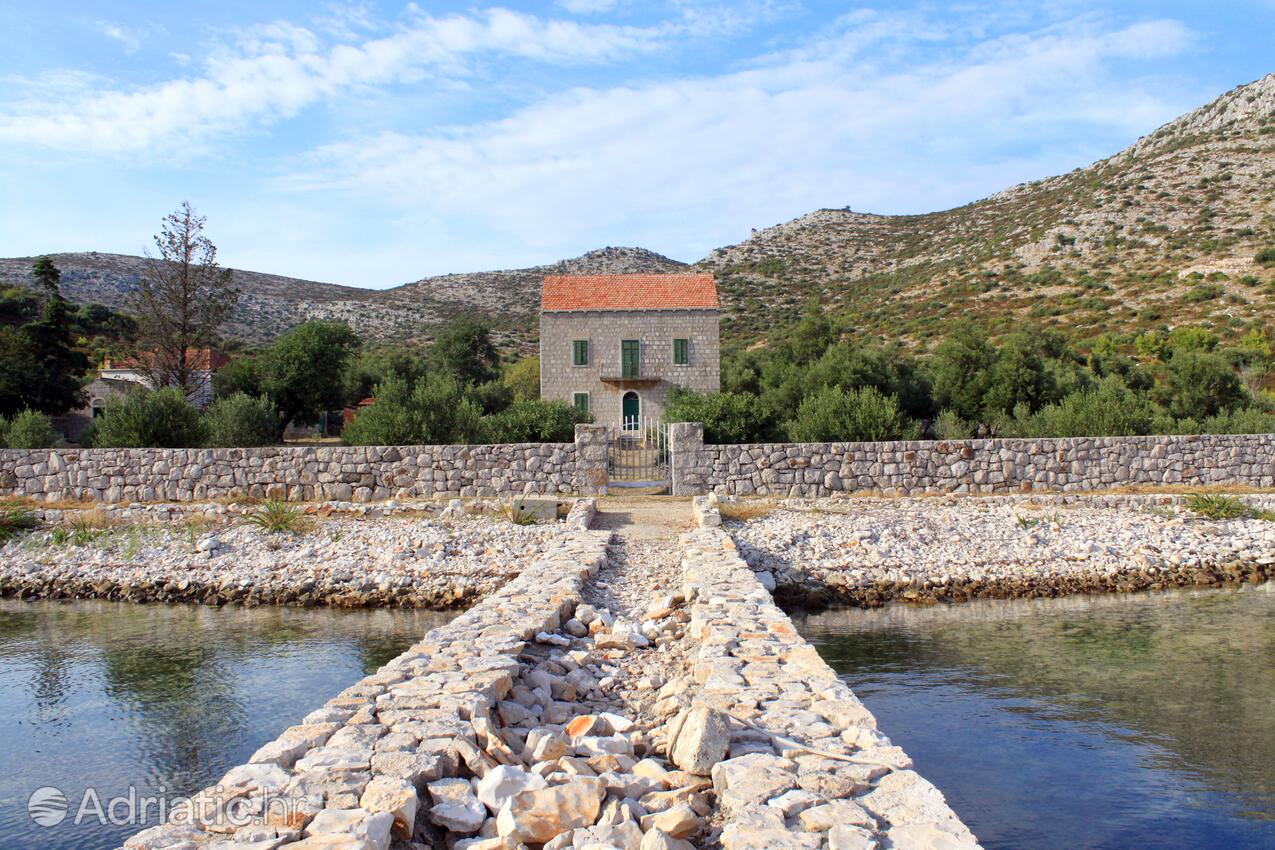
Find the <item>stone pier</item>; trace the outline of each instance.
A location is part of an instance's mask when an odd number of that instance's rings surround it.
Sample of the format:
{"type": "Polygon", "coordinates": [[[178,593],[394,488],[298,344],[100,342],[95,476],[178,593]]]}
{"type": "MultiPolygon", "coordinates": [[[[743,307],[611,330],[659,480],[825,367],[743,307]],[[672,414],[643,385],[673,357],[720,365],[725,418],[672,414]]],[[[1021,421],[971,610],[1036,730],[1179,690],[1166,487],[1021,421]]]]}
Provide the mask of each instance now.
{"type": "MultiPolygon", "coordinates": [[[[378,670],[326,702],[185,805],[175,807],[168,822],[137,834],[125,843],[127,850],[507,850],[541,846],[547,850],[682,850],[719,846],[726,850],[889,850],[963,850],[979,846],[936,788],[912,770],[909,758],[878,730],[870,713],[799,635],[721,530],[714,505],[706,498],[694,506],[697,529],[667,541],[672,559],[680,558],[681,591],[659,595],[639,618],[599,608],[597,588],[624,551],[614,532],[590,530],[594,500],[578,500],[562,529],[518,577],[378,670]],[[670,675],[666,681],[638,680],[636,669],[657,660],[670,675]]],[[[652,593],[643,581],[623,583],[640,597],[652,593]]],[[[643,550],[631,541],[630,559],[643,550]]]]}

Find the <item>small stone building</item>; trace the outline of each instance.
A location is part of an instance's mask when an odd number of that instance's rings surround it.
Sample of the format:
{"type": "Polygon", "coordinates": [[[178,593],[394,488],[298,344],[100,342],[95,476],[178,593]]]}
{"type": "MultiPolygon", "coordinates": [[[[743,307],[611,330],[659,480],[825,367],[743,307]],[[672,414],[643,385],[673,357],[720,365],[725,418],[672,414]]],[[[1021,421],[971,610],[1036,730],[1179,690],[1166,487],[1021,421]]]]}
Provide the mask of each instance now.
{"type": "Polygon", "coordinates": [[[540,319],[541,398],[565,401],[591,413],[597,423],[635,429],[639,420],[661,420],[669,391],[674,385],[706,393],[720,390],[720,303],[712,273],[676,274],[561,275],[544,278],[540,319]]]}

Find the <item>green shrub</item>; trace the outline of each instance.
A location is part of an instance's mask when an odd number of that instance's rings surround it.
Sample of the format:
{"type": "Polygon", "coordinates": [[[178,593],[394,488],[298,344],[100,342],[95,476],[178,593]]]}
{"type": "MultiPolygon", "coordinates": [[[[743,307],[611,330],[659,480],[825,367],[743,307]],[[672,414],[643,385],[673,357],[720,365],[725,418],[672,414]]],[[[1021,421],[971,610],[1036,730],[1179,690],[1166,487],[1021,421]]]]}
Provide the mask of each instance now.
{"type": "Polygon", "coordinates": [[[54,447],[60,443],[60,436],[53,427],[48,417],[41,413],[27,409],[17,413],[10,422],[0,418],[0,435],[3,446],[14,449],[41,449],[54,447]]]}
{"type": "Polygon", "coordinates": [[[976,431],[975,424],[963,419],[953,411],[949,409],[944,409],[935,420],[932,427],[937,438],[941,440],[961,440],[974,438],[976,431]]]}
{"type": "Polygon", "coordinates": [[[410,390],[406,381],[391,377],[374,388],[375,403],[359,412],[356,419],[345,428],[341,438],[348,445],[414,445],[447,444],[474,442],[482,433],[481,411],[464,393],[454,379],[439,375],[419,379],[410,390]]]}
{"type": "Polygon", "coordinates": [[[1246,407],[1207,418],[1199,425],[1199,432],[1207,434],[1262,434],[1275,433],[1275,412],[1264,410],[1258,407],[1246,407]]]}
{"type": "Polygon", "coordinates": [[[846,391],[839,387],[830,387],[808,396],[801,404],[794,419],[787,426],[789,439],[796,442],[865,441],[909,440],[919,438],[920,428],[901,411],[897,397],[884,395],[871,386],[846,391]]]}
{"type": "Polygon", "coordinates": [[[1188,350],[1175,352],[1169,360],[1165,382],[1156,388],[1157,399],[1172,417],[1202,420],[1235,409],[1245,402],[1247,397],[1239,377],[1226,359],[1217,354],[1188,350]]]}
{"type": "Polygon", "coordinates": [[[277,443],[280,433],[279,417],[272,401],[262,396],[251,396],[242,392],[236,392],[212,402],[205,412],[204,418],[208,436],[207,445],[215,447],[250,447],[267,446],[277,443]]]}
{"type": "Polygon", "coordinates": [[[1195,494],[1186,499],[1185,506],[1194,513],[1214,520],[1239,519],[1252,519],[1275,520],[1275,512],[1256,508],[1233,496],[1221,494],[1195,494]]]}
{"type": "Polygon", "coordinates": [[[1261,250],[1254,258],[1255,262],[1263,266],[1275,266],[1275,245],[1261,250]]]}
{"type": "Polygon", "coordinates": [[[704,441],[710,444],[733,444],[763,442],[772,438],[773,420],[755,394],[748,392],[720,392],[703,394],[675,386],[671,391],[666,406],[665,417],[668,422],[701,422],[704,426],[704,441]]]}
{"type": "Polygon", "coordinates": [[[1182,300],[1188,303],[1199,303],[1217,299],[1225,292],[1224,288],[1216,284],[1209,284],[1201,283],[1192,287],[1182,296],[1182,300]]]}
{"type": "Polygon", "coordinates": [[[139,447],[182,448],[202,446],[205,442],[205,429],[201,413],[189,404],[180,389],[171,387],[155,391],[135,390],[122,397],[108,401],[102,416],[96,421],[92,444],[97,447],[139,447]]]}
{"type": "Polygon", "coordinates": [[[592,422],[592,417],[571,405],[558,401],[527,400],[516,402],[501,412],[489,417],[486,422],[486,438],[492,443],[549,443],[570,442],[574,440],[575,424],[592,422]]]}
{"type": "Polygon", "coordinates": [[[1047,405],[1033,414],[1017,410],[1014,417],[1002,423],[999,434],[1003,436],[1037,437],[1130,436],[1153,433],[1155,425],[1155,408],[1145,397],[1127,388],[1122,381],[1113,376],[1105,379],[1095,388],[1074,393],[1054,404],[1047,405]]]}

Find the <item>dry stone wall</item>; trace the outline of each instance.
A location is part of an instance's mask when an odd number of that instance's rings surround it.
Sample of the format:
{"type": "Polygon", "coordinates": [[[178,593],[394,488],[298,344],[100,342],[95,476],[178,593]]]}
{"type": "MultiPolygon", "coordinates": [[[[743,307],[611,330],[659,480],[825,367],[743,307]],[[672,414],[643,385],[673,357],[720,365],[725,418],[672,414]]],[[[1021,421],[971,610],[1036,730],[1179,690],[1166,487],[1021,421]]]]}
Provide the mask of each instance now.
{"type": "MultiPolygon", "coordinates": [[[[1275,434],[855,443],[704,445],[702,424],[677,422],[670,427],[671,493],[811,497],[848,493],[884,494],[1075,492],[1130,486],[1234,485],[1275,488],[1275,434]]],[[[148,501],[184,501],[246,497],[367,502],[392,498],[472,497],[570,493],[595,496],[607,493],[607,428],[601,425],[579,425],[573,443],[457,446],[345,447],[281,447],[242,449],[90,449],[0,450],[0,494],[41,500],[148,501]]]]}
{"type": "Polygon", "coordinates": [[[220,448],[216,449],[96,449],[0,450],[0,495],[28,497],[44,501],[85,500],[108,502],[155,501],[184,501],[247,497],[368,502],[398,497],[428,498],[435,496],[469,497],[572,493],[593,495],[606,491],[606,445],[605,428],[580,425],[574,443],[453,446],[220,448]]]}
{"type": "Polygon", "coordinates": [[[978,843],[935,786],[914,771],[909,757],[878,730],[872,715],[801,636],[739,554],[709,501],[696,499],[695,518],[701,529],[683,536],[684,596],[692,602],[688,635],[698,642],[694,670],[699,704],[728,717],[737,728],[731,736],[730,758],[715,764],[710,772],[722,817],[721,846],[726,850],[819,850],[823,848],[942,848],[976,850],[978,843]]]}
{"type": "Polygon", "coordinates": [[[850,443],[702,445],[702,431],[691,429],[671,433],[674,468],[673,493],[683,496],[711,492],[728,495],[826,496],[844,492],[908,495],[939,493],[1008,493],[1042,491],[1086,491],[1128,486],[1199,485],[1236,485],[1263,488],[1275,487],[1275,435],[1213,435],[850,443]]]}
{"type": "MultiPolygon", "coordinates": [[[[124,843],[125,850],[185,850],[286,845],[301,850],[387,850],[393,838],[410,839],[415,831],[417,810],[440,796],[448,782],[470,789],[468,779],[450,779],[486,769],[482,744],[498,701],[507,695],[520,668],[519,653],[537,633],[557,628],[578,599],[582,583],[604,564],[610,533],[573,530],[556,539],[519,577],[458,618],[430,632],[424,639],[375,673],[351,686],[258,750],[247,764],[231,769],[218,784],[191,797],[189,805],[174,806],[169,822],[140,832],[124,843]]],[[[430,813],[435,823],[448,821],[441,816],[439,803],[430,813]]]]}

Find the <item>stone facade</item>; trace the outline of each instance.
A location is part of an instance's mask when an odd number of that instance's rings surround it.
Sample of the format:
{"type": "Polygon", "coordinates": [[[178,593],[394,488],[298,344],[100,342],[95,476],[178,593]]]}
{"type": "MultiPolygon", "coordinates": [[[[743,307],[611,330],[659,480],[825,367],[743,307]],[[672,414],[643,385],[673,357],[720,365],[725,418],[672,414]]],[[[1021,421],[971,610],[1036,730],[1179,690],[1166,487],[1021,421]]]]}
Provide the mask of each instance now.
{"type": "Polygon", "coordinates": [[[828,496],[837,493],[877,493],[900,495],[943,493],[1004,493],[1042,491],[1084,491],[1129,486],[1195,485],[1236,485],[1264,488],[1275,487],[1275,435],[1223,435],[971,440],[965,441],[728,445],[702,445],[702,429],[671,433],[674,495],[689,495],[711,491],[726,495],[828,496]]]}
{"type": "Polygon", "coordinates": [[[297,500],[351,500],[363,502],[393,498],[463,497],[569,493],[594,494],[606,492],[606,431],[598,426],[579,426],[576,443],[516,445],[365,447],[282,447],[239,449],[94,449],[0,450],[0,494],[45,500],[92,500],[105,502],[206,500],[219,498],[264,497],[297,500]]]}
{"type": "Polygon", "coordinates": [[[621,425],[624,395],[629,392],[637,393],[641,418],[662,419],[670,386],[679,385],[702,392],[714,392],[720,389],[720,367],[719,310],[683,309],[679,310],[615,310],[543,311],[540,320],[541,398],[573,403],[575,393],[588,393],[590,410],[597,424],[621,425]],[[622,381],[621,340],[640,340],[639,379],[622,381]],[[689,339],[689,364],[673,365],[673,339],[689,339]],[[588,341],[588,365],[573,366],[573,343],[578,340],[588,341]]]}

